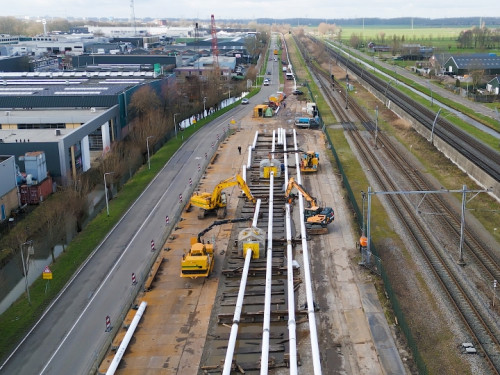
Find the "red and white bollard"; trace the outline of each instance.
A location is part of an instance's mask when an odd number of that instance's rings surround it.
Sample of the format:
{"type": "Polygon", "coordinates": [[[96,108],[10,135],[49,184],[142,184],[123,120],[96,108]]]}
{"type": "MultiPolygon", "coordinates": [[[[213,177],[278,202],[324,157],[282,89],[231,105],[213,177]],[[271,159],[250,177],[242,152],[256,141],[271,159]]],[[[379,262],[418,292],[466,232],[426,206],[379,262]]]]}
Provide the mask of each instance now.
{"type": "Polygon", "coordinates": [[[153,240],[151,240],[151,251],[155,251],[155,245],[153,240]]]}
{"type": "Polygon", "coordinates": [[[179,194],[179,199],[181,204],[183,202],[182,198],[182,194],[179,194]]]}
{"type": "Polygon", "coordinates": [[[202,165],[198,164],[198,171],[201,171],[201,166],[202,165]]]}
{"type": "Polygon", "coordinates": [[[132,280],[132,285],[136,285],[137,283],[135,272],[134,274],[133,272],[131,276],[132,280]]]}
{"type": "Polygon", "coordinates": [[[169,223],[169,216],[166,216],[166,225],[170,224],[169,223]]]}
{"type": "Polygon", "coordinates": [[[192,180],[193,179],[189,178],[189,185],[192,186],[192,180]]]}
{"type": "Polygon", "coordinates": [[[212,150],[214,147],[214,143],[212,141],[211,146],[212,150]]]}
{"type": "Polygon", "coordinates": [[[208,156],[206,152],[205,154],[205,158],[206,160],[208,156]]]}
{"type": "Polygon", "coordinates": [[[108,316],[110,315],[106,316],[106,328],[105,332],[110,332],[112,328],[111,325],[110,316],[108,316]]]}

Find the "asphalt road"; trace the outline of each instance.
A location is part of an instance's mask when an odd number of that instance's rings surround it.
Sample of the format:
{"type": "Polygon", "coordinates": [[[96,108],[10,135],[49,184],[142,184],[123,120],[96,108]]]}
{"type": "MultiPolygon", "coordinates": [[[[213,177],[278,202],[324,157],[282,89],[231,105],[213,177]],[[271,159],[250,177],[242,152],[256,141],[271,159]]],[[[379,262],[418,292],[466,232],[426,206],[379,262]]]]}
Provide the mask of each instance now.
{"type": "Polygon", "coordinates": [[[110,317],[112,325],[119,325],[118,318],[126,303],[134,297],[139,286],[132,286],[130,274],[135,273],[139,279],[148,272],[147,268],[155,255],[151,248],[151,239],[155,244],[157,250],[161,247],[166,228],[165,215],[174,218],[180,209],[179,194],[183,194],[184,203],[189,197],[189,177],[195,185],[199,175],[198,164],[204,167],[206,152],[209,160],[216,147],[211,148],[212,143],[217,144],[217,134],[221,135],[233,118],[238,122],[242,112],[249,110],[254,106],[239,106],[204,127],[188,140],[183,145],[130,208],[91,256],[17,349],[1,368],[0,373],[24,375],[41,374],[86,374],[91,364],[110,335],[105,329],[106,316],[110,317]]]}
{"type": "Polygon", "coordinates": [[[217,134],[220,138],[233,118],[238,125],[241,118],[256,104],[261,103],[278,89],[280,62],[268,61],[268,68],[272,73],[272,84],[262,88],[258,94],[251,98],[251,105],[238,106],[205,126],[185,142],[101,243],[17,348],[0,368],[0,374],[32,375],[37,374],[86,374],[111,334],[106,331],[106,316],[110,317],[111,325],[121,325],[118,319],[125,306],[129,306],[139,287],[131,284],[132,272],[142,281],[156,253],[150,249],[152,239],[157,250],[162,246],[166,231],[165,216],[171,217],[171,226],[180,212],[179,194],[183,195],[184,204],[189,197],[189,177],[196,184],[201,173],[198,169],[199,164],[202,170],[217,148],[217,134]]]}

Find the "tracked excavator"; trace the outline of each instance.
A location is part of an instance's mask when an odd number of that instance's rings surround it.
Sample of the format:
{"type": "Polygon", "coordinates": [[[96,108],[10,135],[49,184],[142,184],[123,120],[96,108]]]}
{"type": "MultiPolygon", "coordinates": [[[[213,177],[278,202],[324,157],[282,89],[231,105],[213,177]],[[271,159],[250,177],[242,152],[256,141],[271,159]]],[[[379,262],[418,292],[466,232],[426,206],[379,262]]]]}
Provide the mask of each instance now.
{"type": "Polygon", "coordinates": [[[316,198],[312,197],[305,189],[302,185],[295,181],[295,180],[292,176],[288,182],[287,188],[285,193],[285,197],[288,203],[292,203],[297,196],[291,192],[295,188],[304,195],[310,206],[304,209],[304,217],[306,229],[309,234],[323,234],[328,233],[327,225],[334,221],[334,210],[330,207],[320,207],[317,202],[316,198]]]}
{"type": "Polygon", "coordinates": [[[215,221],[208,227],[199,233],[197,237],[192,237],[190,241],[191,243],[191,247],[188,253],[183,255],[181,263],[181,271],[180,276],[183,277],[195,278],[204,277],[208,277],[212,271],[215,263],[214,244],[212,243],[205,243],[202,240],[202,236],[209,231],[215,226],[222,225],[228,223],[242,222],[244,221],[251,220],[251,218],[246,218],[228,219],[215,221]]]}
{"type": "Polygon", "coordinates": [[[227,199],[226,194],[222,191],[225,189],[237,185],[239,186],[249,200],[255,203],[256,201],[251,192],[248,186],[241,176],[237,175],[222,181],[218,184],[217,184],[212,193],[206,192],[198,193],[194,193],[190,200],[190,204],[199,208],[198,219],[203,219],[206,214],[215,212],[218,219],[224,219],[227,213],[227,199]]]}

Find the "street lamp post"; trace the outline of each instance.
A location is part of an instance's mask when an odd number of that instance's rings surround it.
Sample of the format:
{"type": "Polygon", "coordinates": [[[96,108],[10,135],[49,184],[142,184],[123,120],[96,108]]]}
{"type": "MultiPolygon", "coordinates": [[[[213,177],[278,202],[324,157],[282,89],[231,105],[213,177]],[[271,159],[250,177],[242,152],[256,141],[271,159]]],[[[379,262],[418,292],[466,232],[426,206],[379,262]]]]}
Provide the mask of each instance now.
{"type": "Polygon", "coordinates": [[[115,173],[113,172],[105,172],[104,175],[104,179],[105,197],[107,213],[108,218],[109,216],[109,208],[108,195],[107,190],[106,175],[110,175],[115,173]]]}
{"type": "Polygon", "coordinates": [[[180,113],[176,113],[172,116],[174,116],[174,124],[175,136],[177,139],[177,132],[176,117],[178,115],[180,115],[180,113]]]}
{"type": "Polygon", "coordinates": [[[150,171],[150,158],[149,143],[149,139],[152,138],[153,138],[153,136],[149,136],[146,138],[147,148],[148,164],[148,168],[150,171]]]}
{"type": "Polygon", "coordinates": [[[207,116],[206,115],[206,99],[208,98],[204,97],[203,100],[203,117],[207,116]]]}

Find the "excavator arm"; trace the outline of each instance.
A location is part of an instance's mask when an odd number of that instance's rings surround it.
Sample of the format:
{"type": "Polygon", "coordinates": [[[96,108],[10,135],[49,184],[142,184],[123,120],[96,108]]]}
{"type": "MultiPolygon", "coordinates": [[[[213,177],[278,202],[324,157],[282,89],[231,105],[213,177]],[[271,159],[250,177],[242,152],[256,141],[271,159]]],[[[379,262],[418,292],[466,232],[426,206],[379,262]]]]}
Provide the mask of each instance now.
{"type": "Polygon", "coordinates": [[[285,194],[285,198],[288,199],[290,195],[293,188],[295,187],[298,191],[302,193],[305,198],[309,203],[311,207],[309,209],[314,210],[318,209],[318,205],[315,198],[310,195],[301,184],[297,183],[293,177],[292,176],[289,180],[285,194]]]}
{"type": "Polygon", "coordinates": [[[223,190],[229,187],[234,186],[238,184],[237,180],[233,177],[227,179],[220,182],[214,189],[212,193],[211,202],[211,206],[214,207],[219,203],[222,191],[223,190]]]}
{"type": "Polygon", "coordinates": [[[214,221],[212,224],[199,233],[198,232],[197,241],[199,243],[201,243],[201,239],[203,235],[210,231],[214,226],[223,225],[223,224],[240,222],[247,221],[253,219],[250,217],[246,217],[242,218],[230,219],[220,220],[214,221]]]}
{"type": "Polygon", "coordinates": [[[238,184],[240,188],[251,202],[255,204],[256,202],[256,198],[252,195],[250,190],[248,186],[241,176],[238,174],[236,177],[238,184]]]}

